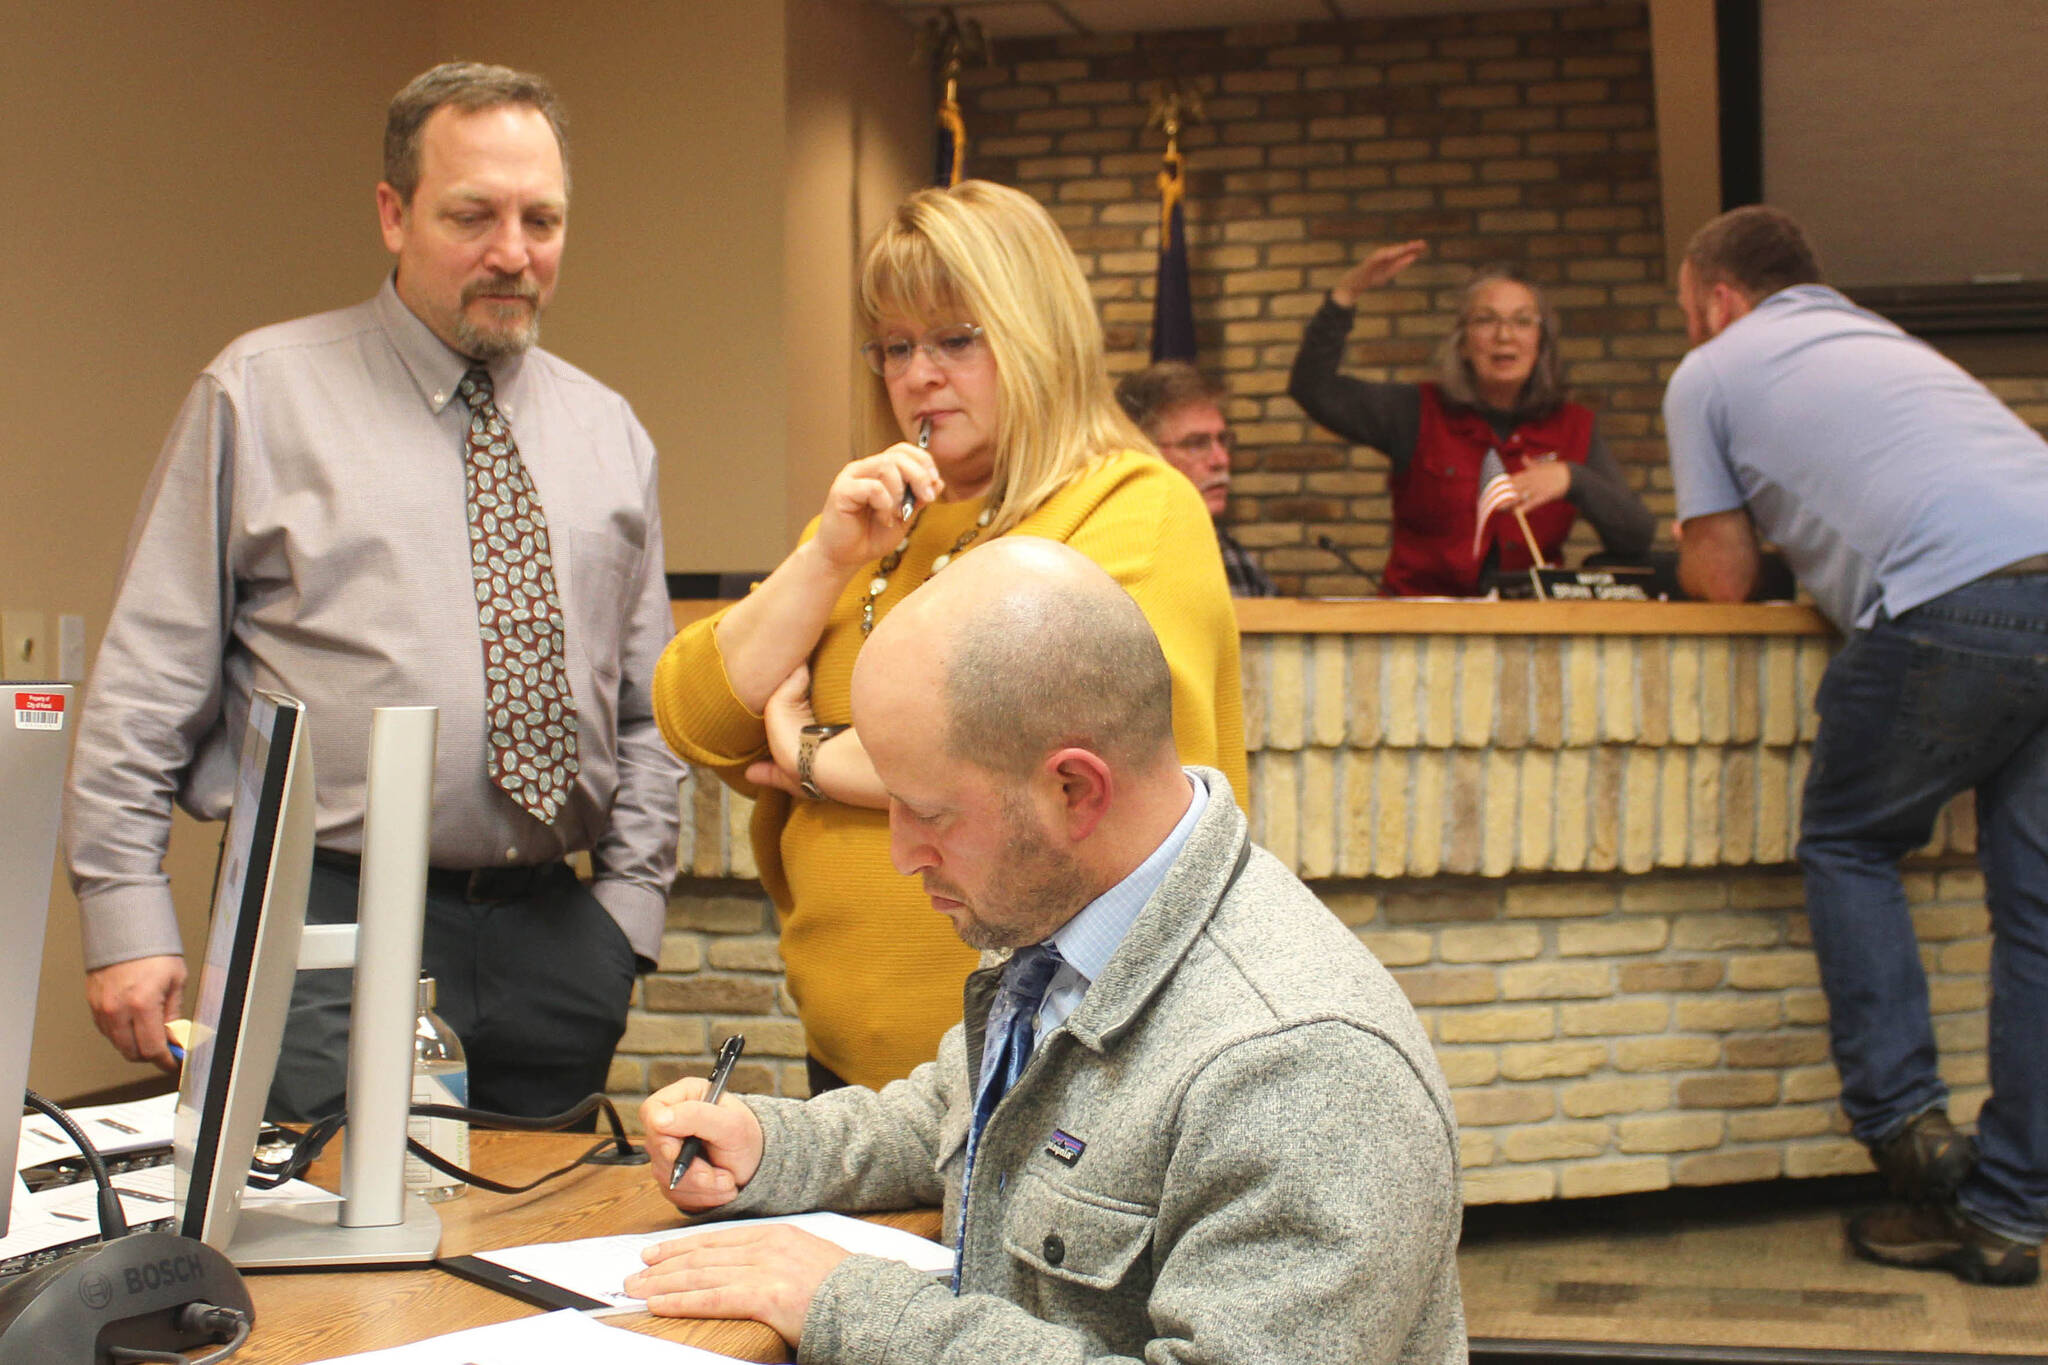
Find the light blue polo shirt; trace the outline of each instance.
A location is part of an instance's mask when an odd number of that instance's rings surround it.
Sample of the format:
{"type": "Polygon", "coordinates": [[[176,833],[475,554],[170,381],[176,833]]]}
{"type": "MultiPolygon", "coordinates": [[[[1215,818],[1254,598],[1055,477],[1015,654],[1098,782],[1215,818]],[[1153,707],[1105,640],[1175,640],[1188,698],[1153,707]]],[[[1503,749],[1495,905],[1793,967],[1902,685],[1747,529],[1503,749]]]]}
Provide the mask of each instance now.
{"type": "Polygon", "coordinates": [[[2017,560],[2048,551],[2048,444],[1980,383],[1937,351],[1822,284],[1780,290],[1683,360],[1666,389],[1664,413],[1680,521],[1748,506],[1761,537],[1781,548],[1800,582],[1839,629],[1866,628],[1883,612],[1893,617],[2017,560]]]}

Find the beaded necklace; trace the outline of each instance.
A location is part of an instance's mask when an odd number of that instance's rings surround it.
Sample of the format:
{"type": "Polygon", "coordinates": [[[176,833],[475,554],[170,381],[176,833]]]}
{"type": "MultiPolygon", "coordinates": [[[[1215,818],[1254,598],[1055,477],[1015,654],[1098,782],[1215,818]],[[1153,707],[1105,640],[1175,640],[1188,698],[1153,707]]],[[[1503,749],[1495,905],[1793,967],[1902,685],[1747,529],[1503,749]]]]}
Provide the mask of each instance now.
{"type": "MultiPolygon", "coordinates": [[[[889,575],[898,567],[916,529],[914,522],[898,545],[879,562],[861,606],[860,630],[865,637],[873,628],[875,603],[887,587],[889,575]]],[[[972,525],[958,537],[950,549],[933,560],[930,574],[935,575],[944,568],[977,537],[992,519],[992,509],[984,508],[972,525]]]]}

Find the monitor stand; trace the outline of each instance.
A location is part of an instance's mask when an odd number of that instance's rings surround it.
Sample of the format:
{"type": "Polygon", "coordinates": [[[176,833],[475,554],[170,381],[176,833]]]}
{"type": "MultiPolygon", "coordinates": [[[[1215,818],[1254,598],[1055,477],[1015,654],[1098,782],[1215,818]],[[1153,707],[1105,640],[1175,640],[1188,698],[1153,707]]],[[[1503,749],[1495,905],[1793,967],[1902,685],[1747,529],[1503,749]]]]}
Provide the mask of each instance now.
{"type": "Polygon", "coordinates": [[[404,1187],[405,1142],[410,1099],[438,711],[435,707],[383,707],[373,711],[368,767],[358,925],[307,926],[301,943],[300,970],[355,965],[341,1203],[243,1207],[227,1255],[242,1270],[419,1265],[433,1261],[439,1249],[441,1222],[433,1206],[404,1187]]]}

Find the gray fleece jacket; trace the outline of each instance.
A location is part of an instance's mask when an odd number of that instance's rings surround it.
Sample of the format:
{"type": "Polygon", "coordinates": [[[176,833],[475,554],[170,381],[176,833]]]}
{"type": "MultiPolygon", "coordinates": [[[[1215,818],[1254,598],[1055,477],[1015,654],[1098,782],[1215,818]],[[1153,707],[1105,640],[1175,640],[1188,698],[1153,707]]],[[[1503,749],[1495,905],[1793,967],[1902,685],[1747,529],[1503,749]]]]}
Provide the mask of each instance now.
{"type": "MultiPolygon", "coordinates": [[[[1467,1353],[1455,1255],[1461,1215],[1455,1122],[1447,1088],[1416,1015],[1386,971],[1289,870],[1250,842],[1223,775],[1203,769],[1212,797],[1179,859],[1072,1016],[1039,1042],[1022,1077],[993,1112],[974,1163],[961,1292],[901,1264],[855,1255],[821,1285],[803,1326],[801,1362],[970,1362],[988,1365],[1124,1360],[1156,1362],[1460,1362],[1467,1353]]],[[[947,1033],[936,1061],[878,1092],[848,1088],[805,1102],[749,1097],[765,1131],[764,1161],[724,1216],[829,1208],[856,1212],[944,1203],[947,1234],[955,1228],[981,1035],[998,973],[985,969],[968,980],[964,1024],[947,1033]]]]}

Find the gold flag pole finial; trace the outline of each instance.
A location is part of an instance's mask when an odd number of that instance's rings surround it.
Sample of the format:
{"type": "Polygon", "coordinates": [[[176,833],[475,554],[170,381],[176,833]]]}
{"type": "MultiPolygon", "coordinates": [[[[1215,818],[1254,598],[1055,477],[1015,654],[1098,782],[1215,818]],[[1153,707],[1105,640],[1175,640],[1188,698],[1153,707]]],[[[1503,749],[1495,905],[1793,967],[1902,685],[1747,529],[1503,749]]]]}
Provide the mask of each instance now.
{"type": "Polygon", "coordinates": [[[913,65],[929,65],[944,86],[937,116],[938,125],[950,144],[950,156],[942,143],[938,178],[948,185],[958,184],[963,176],[967,145],[966,129],[958,101],[958,77],[967,64],[988,65],[990,60],[988,44],[978,20],[960,20],[949,5],[919,28],[912,58],[913,65]]]}
{"type": "Polygon", "coordinates": [[[1153,84],[1146,128],[1160,128],[1165,136],[1164,165],[1157,178],[1161,199],[1161,224],[1162,240],[1168,231],[1172,211],[1184,193],[1183,162],[1177,139],[1185,126],[1208,122],[1199,91],[1182,85],[1178,77],[1171,77],[1153,84]]]}

